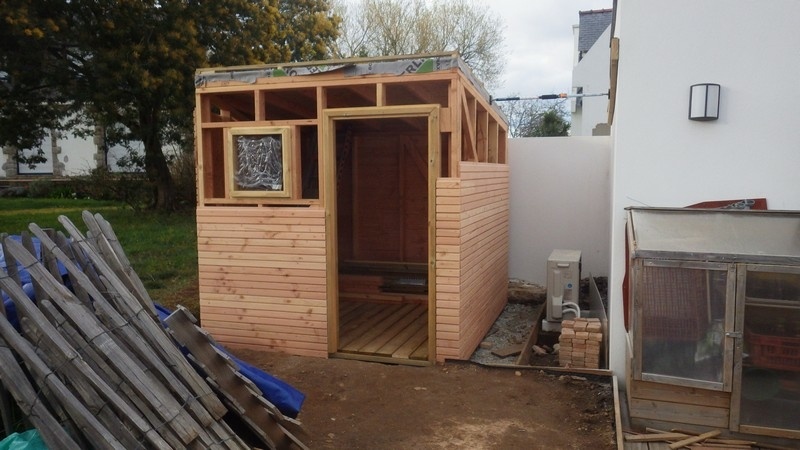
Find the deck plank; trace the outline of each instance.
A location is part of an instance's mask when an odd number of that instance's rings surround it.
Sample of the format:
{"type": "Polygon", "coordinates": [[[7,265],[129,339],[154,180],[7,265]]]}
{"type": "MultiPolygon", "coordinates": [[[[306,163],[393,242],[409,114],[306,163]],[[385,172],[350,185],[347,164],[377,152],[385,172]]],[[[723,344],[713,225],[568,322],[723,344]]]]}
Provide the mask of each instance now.
{"type": "MultiPolygon", "coordinates": [[[[348,329],[346,333],[342,331],[340,338],[339,347],[342,349],[349,347],[350,343],[358,339],[364,335],[370,333],[376,323],[381,323],[382,321],[396,313],[399,309],[401,305],[392,305],[364,304],[369,306],[368,311],[376,312],[367,319],[360,322],[358,326],[348,329]]],[[[358,318],[352,322],[359,322],[358,318]]]]}
{"type": "Polygon", "coordinates": [[[427,314],[423,314],[415,319],[412,323],[399,333],[390,341],[377,350],[376,354],[392,357],[394,353],[421,330],[427,330],[427,314]]]}
{"type": "Polygon", "coordinates": [[[380,305],[367,303],[363,303],[358,306],[355,313],[350,317],[348,321],[340,321],[340,335],[339,346],[347,345],[346,344],[348,336],[351,341],[354,330],[369,324],[377,314],[378,315],[381,311],[380,305]]]}
{"type": "Polygon", "coordinates": [[[414,335],[392,354],[392,357],[397,358],[410,358],[412,354],[416,351],[419,346],[427,342],[427,327],[421,327],[414,335]]]}
{"type": "Polygon", "coordinates": [[[348,345],[342,346],[342,351],[353,351],[362,352],[362,348],[378,337],[395,323],[414,309],[414,305],[392,305],[387,307],[383,314],[375,321],[370,324],[367,330],[355,339],[351,341],[348,345]]]}
{"type": "MultiPolygon", "coordinates": [[[[427,316],[427,308],[417,305],[397,321],[388,329],[379,336],[374,339],[368,344],[361,348],[361,351],[367,353],[378,353],[381,348],[399,335],[422,316],[427,316]]],[[[387,356],[392,354],[394,350],[385,353],[387,356]]]]}

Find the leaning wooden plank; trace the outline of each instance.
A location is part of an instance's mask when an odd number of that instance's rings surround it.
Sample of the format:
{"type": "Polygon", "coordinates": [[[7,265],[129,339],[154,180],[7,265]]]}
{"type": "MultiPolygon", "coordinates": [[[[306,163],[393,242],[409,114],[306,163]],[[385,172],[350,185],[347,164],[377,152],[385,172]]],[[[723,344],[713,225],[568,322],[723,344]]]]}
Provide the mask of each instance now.
{"type": "Polygon", "coordinates": [[[652,434],[631,435],[627,435],[625,438],[626,441],[631,442],[648,442],[671,441],[675,441],[682,440],[688,437],[686,434],[680,433],[650,433],[652,434]]]}
{"type": "Polygon", "coordinates": [[[64,449],[79,448],[78,444],[67,434],[41,401],[39,401],[35,390],[28,381],[24,373],[18,365],[12,352],[3,341],[0,345],[0,377],[16,400],[20,409],[39,431],[44,442],[50,449],[64,449]]]}
{"type": "Polygon", "coordinates": [[[137,444],[133,439],[124,444],[119,441],[116,436],[91,413],[41,358],[37,355],[33,345],[17,333],[6,319],[0,317],[0,332],[3,337],[3,341],[0,345],[10,345],[22,359],[32,374],[43,383],[39,387],[48,387],[61,405],[84,434],[91,442],[94,447],[106,449],[124,449],[137,444]]]}
{"type": "Polygon", "coordinates": [[[128,322],[132,323],[152,347],[182,379],[186,381],[187,385],[208,410],[214,418],[219,419],[227,412],[226,408],[221,404],[205,381],[199,376],[166,333],[164,329],[127,289],[122,282],[104,260],[86,240],[77,228],[64,216],[60,216],[59,220],[74,240],[101,277],[109,294],[108,298],[116,305],[117,309],[128,322]]]}
{"type": "Polygon", "coordinates": [[[137,330],[125,320],[122,316],[106,299],[83,272],[69,259],[68,255],[45,236],[41,236],[42,230],[32,223],[31,230],[41,241],[42,248],[48,248],[62,264],[66,269],[74,287],[79,287],[85,290],[94,300],[94,306],[99,316],[103,318],[109,328],[113,330],[115,335],[119,336],[127,347],[131,349],[138,359],[146,365],[150,370],[159,375],[164,384],[172,390],[181,403],[185,404],[201,424],[207,426],[221,417],[218,412],[216,417],[212,416],[203,404],[207,403],[216,411],[225,408],[209,388],[204,392],[193,393],[187,386],[187,381],[185,377],[180,379],[147,344],[137,330]],[[201,404],[196,403],[200,395],[212,397],[207,399],[199,398],[201,404]]]}
{"type": "Polygon", "coordinates": [[[238,376],[233,363],[228,357],[218,350],[210,336],[197,326],[190,313],[184,307],[180,307],[164,320],[168,326],[173,335],[180,344],[186,346],[208,375],[225,393],[229,400],[235,404],[245,422],[272,448],[290,448],[292,441],[302,448],[306,448],[300,441],[281,427],[279,421],[282,417],[277,418],[264,407],[264,402],[244,383],[242,378],[238,376]]]}
{"type": "MultiPolygon", "coordinates": [[[[52,236],[48,236],[56,244],[53,246],[45,245],[45,242],[41,242],[42,248],[48,248],[50,252],[52,252],[57,260],[66,260],[74,264],[76,259],[69,242],[61,232],[57,232],[52,236]],[[56,249],[61,255],[61,257],[55,253],[56,249]]],[[[90,305],[92,301],[89,295],[83,287],[72,283],[72,289],[78,298],[86,305],[90,305]]],[[[35,231],[34,233],[38,238],[38,234],[35,231]]],[[[35,224],[31,224],[32,228],[35,224]]]]}
{"type": "Polygon", "coordinates": [[[707,439],[712,438],[721,434],[721,430],[713,430],[702,434],[684,439],[671,444],[669,446],[670,449],[673,450],[688,446],[695,443],[701,442],[707,439]]]}
{"type": "Polygon", "coordinates": [[[67,241],[72,252],[66,254],[74,256],[74,261],[77,266],[81,268],[82,272],[91,280],[93,285],[99,288],[103,286],[95,267],[89,260],[81,248],[78,242],[73,239],[69,239],[60,232],[59,235],[64,237],[62,238],[67,241]]]}
{"type": "MultiPolygon", "coordinates": [[[[138,432],[146,436],[149,441],[157,448],[171,448],[136,410],[131,407],[123,398],[98,375],[91,368],[69,344],[31,301],[21,287],[8,277],[0,276],[0,286],[9,296],[13,302],[20,317],[26,317],[42,332],[42,344],[40,348],[50,352],[52,363],[62,368],[71,382],[85,384],[98,391],[99,395],[106,399],[117,412],[119,416],[124,418],[138,432]]],[[[10,238],[3,241],[7,244],[12,241],[10,238]]]]}
{"type": "Polygon", "coordinates": [[[537,343],[540,327],[546,308],[544,302],[538,306],[533,315],[533,321],[530,333],[517,359],[516,364],[519,365],[530,365],[530,359],[533,346],[537,343]]]}
{"type": "MultiPolygon", "coordinates": [[[[11,277],[18,285],[21,284],[18,271],[16,260],[12,257],[8,255],[5,249],[5,244],[3,243],[9,235],[6,233],[2,233],[0,236],[0,245],[2,246],[6,267],[5,267],[9,277],[11,277]]],[[[5,310],[6,309],[2,308],[2,314],[5,315],[5,310]]]]}
{"type": "MultiPolygon", "coordinates": [[[[54,256],[40,243],[40,259],[42,263],[48,270],[52,275],[55,279],[61,280],[61,275],[59,267],[57,262],[54,256]]],[[[53,239],[55,235],[55,230],[51,229],[46,229],[42,231],[51,239],[53,239]]]]}
{"type": "MultiPolygon", "coordinates": [[[[44,300],[39,305],[41,310],[74,348],[78,350],[85,361],[90,365],[92,369],[112,385],[117,386],[125,397],[152,423],[159,423],[159,419],[129,385],[122,380],[94,347],[84,339],[82,335],[69,323],[51,302],[44,300]]],[[[130,448],[130,442],[137,442],[125,427],[120,427],[118,418],[107,408],[103,408],[103,404],[93,391],[77,390],[84,402],[115,435],[130,448]]],[[[175,434],[162,429],[161,434],[173,446],[181,447],[181,442],[175,434]]],[[[26,334],[35,336],[36,330],[26,330],[26,334]]],[[[25,318],[22,325],[26,324],[25,318]]]]}
{"type": "Polygon", "coordinates": [[[109,223],[99,214],[93,215],[87,211],[83,211],[82,218],[94,237],[100,253],[106,257],[109,264],[115,271],[121,279],[140,302],[146,308],[155,316],[157,315],[152,299],[137,274],[133,269],[117,237],[109,223]]]}
{"type": "MultiPolygon", "coordinates": [[[[31,255],[36,255],[35,247],[30,234],[23,231],[21,234],[21,242],[23,247],[29,251],[31,255]]],[[[45,295],[38,280],[31,276],[31,281],[36,299],[44,298],[45,295]]],[[[9,239],[4,252],[5,255],[11,255],[13,259],[15,257],[12,252],[7,247],[11,244],[18,244],[15,240],[9,239]]],[[[24,268],[26,266],[25,263],[20,262],[24,268]]]]}
{"type": "Polygon", "coordinates": [[[175,431],[184,443],[188,444],[205,431],[182,407],[161,383],[150,374],[144,371],[111,337],[108,329],[101,324],[95,314],[78,300],[60,281],[55,280],[43,265],[37,261],[35,257],[14,241],[9,241],[7,250],[30,271],[32,278],[37,279],[46,297],[51,299],[82,333],[108,360],[118,373],[153,409],[170,428],[175,431]]]}

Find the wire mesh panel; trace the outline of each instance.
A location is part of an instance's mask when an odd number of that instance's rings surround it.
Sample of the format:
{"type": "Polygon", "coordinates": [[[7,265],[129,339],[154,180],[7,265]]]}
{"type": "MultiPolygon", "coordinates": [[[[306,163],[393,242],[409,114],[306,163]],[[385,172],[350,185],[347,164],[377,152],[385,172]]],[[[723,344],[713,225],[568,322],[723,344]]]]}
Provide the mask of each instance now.
{"type": "Polygon", "coordinates": [[[722,382],[723,345],[727,272],[718,270],[677,267],[644,266],[641,272],[640,291],[636,298],[641,307],[642,372],[656,376],[677,377],[718,383],[722,382]]]}

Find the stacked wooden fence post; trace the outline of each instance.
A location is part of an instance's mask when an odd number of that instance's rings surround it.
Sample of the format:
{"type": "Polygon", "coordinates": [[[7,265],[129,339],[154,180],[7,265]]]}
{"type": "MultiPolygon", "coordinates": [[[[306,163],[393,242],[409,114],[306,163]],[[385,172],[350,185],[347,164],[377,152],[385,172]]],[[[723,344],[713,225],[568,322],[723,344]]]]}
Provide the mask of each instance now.
{"type": "MultiPolygon", "coordinates": [[[[193,448],[243,449],[250,447],[225,423],[224,416],[229,412],[245,419],[261,439],[255,446],[271,448],[305,447],[295,434],[302,429],[297,421],[283,416],[252,383],[223,383],[219,380],[243,380],[236,364],[218,363],[212,372],[207,357],[220,354],[210,337],[192,341],[191,350],[199,356],[190,358],[206,371],[199,373],[159,321],[154,304],[130,264],[109,223],[100,216],[84,212],[83,219],[89,229],[85,235],[63,215],[59,219],[69,236],[31,224],[30,230],[40,242],[40,252],[35,249],[33,237],[25,232],[19,240],[5,235],[0,239],[7,268],[0,272],[0,289],[14,304],[18,320],[16,328],[5,314],[0,314],[0,380],[50,448],[150,449],[193,448]],[[20,268],[31,275],[34,302],[20,283],[20,268]],[[244,409],[241,401],[254,406],[244,409]]],[[[203,333],[189,320],[180,321],[180,333],[203,333]]],[[[3,418],[8,421],[9,414],[4,410],[3,418]]]]}

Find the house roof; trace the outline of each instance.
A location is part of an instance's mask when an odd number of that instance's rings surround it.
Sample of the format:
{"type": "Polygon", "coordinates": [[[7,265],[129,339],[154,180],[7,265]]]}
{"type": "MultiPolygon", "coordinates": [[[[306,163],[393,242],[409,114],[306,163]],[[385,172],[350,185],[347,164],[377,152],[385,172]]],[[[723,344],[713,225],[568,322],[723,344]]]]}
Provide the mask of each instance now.
{"type": "Polygon", "coordinates": [[[606,29],[611,25],[613,17],[613,9],[602,9],[600,10],[579,11],[579,27],[578,50],[582,56],[589,50],[606,29]]]}

